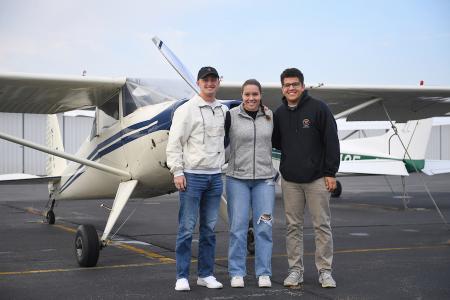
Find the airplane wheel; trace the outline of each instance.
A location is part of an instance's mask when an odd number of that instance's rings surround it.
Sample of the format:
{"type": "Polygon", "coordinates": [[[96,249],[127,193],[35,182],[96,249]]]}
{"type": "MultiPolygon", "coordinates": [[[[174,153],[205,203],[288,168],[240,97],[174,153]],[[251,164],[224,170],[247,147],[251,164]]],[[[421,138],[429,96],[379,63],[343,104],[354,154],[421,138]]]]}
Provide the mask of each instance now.
{"type": "Polygon", "coordinates": [[[46,215],[46,219],[47,223],[52,225],[55,224],[55,215],[53,211],[51,210],[49,210],[46,215]]]}
{"type": "Polygon", "coordinates": [[[77,230],[75,238],[74,246],[74,251],[78,264],[82,267],[94,267],[97,262],[99,257],[100,245],[98,236],[95,227],[92,225],[80,225],[77,230]]]}
{"type": "Polygon", "coordinates": [[[251,223],[248,229],[247,238],[247,250],[250,255],[254,255],[255,251],[255,244],[254,229],[252,224],[251,223]]]}
{"type": "Polygon", "coordinates": [[[340,196],[342,192],[342,186],[340,182],[341,181],[336,181],[336,189],[331,193],[331,197],[336,198],[340,197],[340,196]]]}

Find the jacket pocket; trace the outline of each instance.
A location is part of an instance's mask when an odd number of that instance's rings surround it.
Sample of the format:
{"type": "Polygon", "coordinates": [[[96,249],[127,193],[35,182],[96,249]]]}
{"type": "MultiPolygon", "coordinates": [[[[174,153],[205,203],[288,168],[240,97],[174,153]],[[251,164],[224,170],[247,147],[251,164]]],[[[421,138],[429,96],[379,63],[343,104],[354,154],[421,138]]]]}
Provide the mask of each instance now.
{"type": "Polygon", "coordinates": [[[205,131],[205,151],[210,154],[223,152],[224,150],[224,137],[225,135],[224,126],[206,126],[205,131]]]}
{"type": "Polygon", "coordinates": [[[236,149],[236,150],[234,154],[234,161],[233,170],[235,175],[246,176],[252,176],[253,174],[253,147],[247,146],[241,146],[236,149]]]}

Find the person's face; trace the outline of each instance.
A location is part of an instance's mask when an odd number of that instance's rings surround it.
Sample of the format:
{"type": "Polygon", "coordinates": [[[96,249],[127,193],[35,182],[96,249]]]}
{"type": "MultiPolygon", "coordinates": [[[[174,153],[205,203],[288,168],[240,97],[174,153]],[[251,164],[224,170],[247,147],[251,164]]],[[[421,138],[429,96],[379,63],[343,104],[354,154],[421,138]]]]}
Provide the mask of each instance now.
{"type": "Polygon", "coordinates": [[[214,98],[217,91],[220,83],[218,78],[213,75],[209,75],[205,77],[198,80],[197,83],[200,89],[200,94],[207,97],[212,97],[214,98]]]}
{"type": "Polygon", "coordinates": [[[285,97],[289,103],[296,103],[300,97],[305,88],[304,87],[304,86],[297,77],[285,77],[283,81],[282,88],[282,92],[285,97]]]}
{"type": "Polygon", "coordinates": [[[259,108],[261,100],[261,93],[257,85],[248,84],[250,85],[246,85],[243,89],[242,96],[244,109],[245,109],[249,111],[257,111],[259,108]]]}

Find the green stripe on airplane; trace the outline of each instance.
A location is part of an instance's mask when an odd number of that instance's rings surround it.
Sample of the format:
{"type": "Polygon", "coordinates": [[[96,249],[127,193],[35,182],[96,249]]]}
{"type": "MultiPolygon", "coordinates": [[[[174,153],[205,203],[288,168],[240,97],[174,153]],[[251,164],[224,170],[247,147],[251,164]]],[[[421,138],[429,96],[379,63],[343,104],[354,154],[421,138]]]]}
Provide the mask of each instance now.
{"type": "MultiPolygon", "coordinates": [[[[401,159],[394,159],[386,157],[380,157],[370,156],[351,154],[345,153],[341,153],[340,156],[340,161],[363,160],[382,159],[386,159],[399,160],[401,159]]],[[[404,159],[406,160],[402,160],[405,164],[405,166],[408,172],[415,172],[416,169],[419,170],[423,169],[425,165],[425,160],[410,160],[404,159]]],[[[280,151],[273,149],[272,152],[272,158],[280,161],[281,155],[280,151]]]]}

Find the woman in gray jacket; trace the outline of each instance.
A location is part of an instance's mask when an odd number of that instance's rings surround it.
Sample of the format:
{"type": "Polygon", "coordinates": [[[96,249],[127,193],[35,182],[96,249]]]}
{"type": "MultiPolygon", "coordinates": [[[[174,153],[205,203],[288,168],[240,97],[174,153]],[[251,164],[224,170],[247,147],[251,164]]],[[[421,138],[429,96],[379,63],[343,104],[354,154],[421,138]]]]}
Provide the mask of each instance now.
{"type": "Polygon", "coordinates": [[[250,209],[252,212],[255,241],[255,270],[259,287],[271,287],[272,223],[275,193],[274,179],[275,171],[272,164],[272,148],[271,139],[273,128],[273,121],[272,112],[263,106],[261,102],[261,85],[256,79],[249,79],[242,85],[242,104],[226,113],[225,130],[230,142],[230,157],[228,163],[226,182],[226,187],[229,223],[229,240],[228,267],[232,287],[244,287],[244,277],[246,273],[247,237],[250,209]]]}

